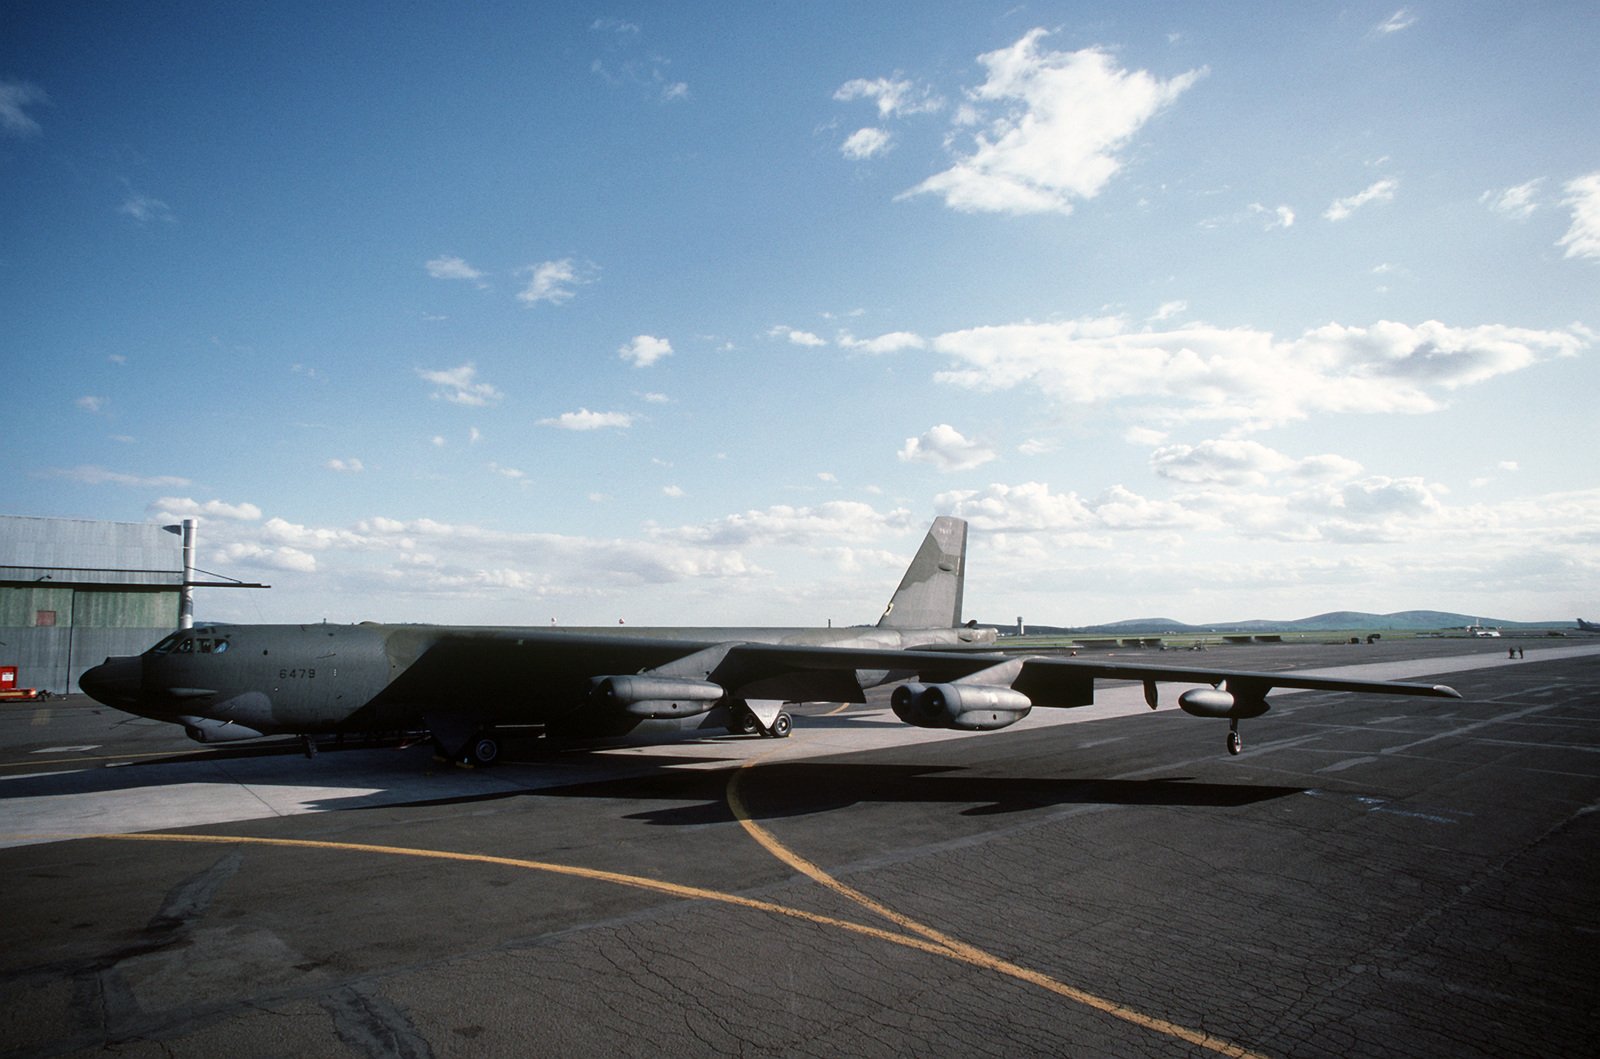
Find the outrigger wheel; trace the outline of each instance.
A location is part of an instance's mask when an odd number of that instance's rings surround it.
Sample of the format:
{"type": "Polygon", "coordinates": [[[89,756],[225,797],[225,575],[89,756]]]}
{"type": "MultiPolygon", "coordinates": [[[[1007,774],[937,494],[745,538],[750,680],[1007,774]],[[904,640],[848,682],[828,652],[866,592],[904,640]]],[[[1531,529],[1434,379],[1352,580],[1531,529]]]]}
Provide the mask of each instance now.
{"type": "Polygon", "coordinates": [[[1230,730],[1227,737],[1227,747],[1230,755],[1238,755],[1242,750],[1242,739],[1238,730],[1238,722],[1235,718],[1230,725],[1230,730]]]}
{"type": "Polygon", "coordinates": [[[469,741],[462,754],[461,763],[470,767],[478,767],[491,765],[499,758],[501,749],[499,739],[493,734],[486,731],[477,734],[469,741]]]}

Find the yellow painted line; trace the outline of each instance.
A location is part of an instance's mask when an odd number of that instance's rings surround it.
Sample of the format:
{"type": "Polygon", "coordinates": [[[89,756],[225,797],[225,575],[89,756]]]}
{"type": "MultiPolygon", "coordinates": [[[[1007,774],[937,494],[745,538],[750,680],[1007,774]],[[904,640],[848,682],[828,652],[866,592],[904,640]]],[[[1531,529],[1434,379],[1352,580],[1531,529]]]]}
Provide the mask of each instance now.
{"type": "Polygon", "coordinates": [[[36,710],[31,720],[31,725],[35,727],[43,727],[50,723],[52,713],[51,708],[47,707],[36,710]]]}
{"type": "Polygon", "coordinates": [[[845,712],[851,704],[849,703],[841,703],[834,709],[822,715],[824,717],[830,717],[845,712]]]}
{"type": "Polygon", "coordinates": [[[1225,1056],[1256,1059],[1261,1057],[1238,1044],[1150,1015],[1070,985],[1049,976],[988,953],[905,916],[831,876],[819,866],[789,849],[751,817],[739,793],[741,775],[770,755],[749,760],[731,775],[725,796],[734,816],[755,841],[778,859],[827,888],[931,943],[933,947],[924,949],[973,966],[1018,979],[1115,1018],[1225,1056]]]}
{"type": "Polygon", "coordinates": [[[951,955],[942,947],[926,941],[871,926],[735,894],[610,871],[534,860],[441,850],[313,840],[223,835],[143,833],[39,834],[0,835],[3,840],[95,840],[220,845],[255,845],[284,848],[365,853],[482,864],[538,871],[635,888],[689,900],[704,900],[722,903],[852,932],[936,955],[951,955]]]}

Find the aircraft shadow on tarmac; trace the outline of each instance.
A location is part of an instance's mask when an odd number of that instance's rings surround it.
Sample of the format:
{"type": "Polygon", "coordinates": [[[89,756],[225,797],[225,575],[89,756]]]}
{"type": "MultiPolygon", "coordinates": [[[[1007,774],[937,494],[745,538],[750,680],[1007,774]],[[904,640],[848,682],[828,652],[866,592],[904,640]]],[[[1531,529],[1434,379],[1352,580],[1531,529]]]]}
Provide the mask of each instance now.
{"type": "MultiPolygon", "coordinates": [[[[986,816],[1047,809],[1063,805],[1239,807],[1301,793],[1306,788],[1194,782],[1185,777],[1122,780],[1087,777],[1037,777],[1017,778],[968,775],[958,766],[928,766],[802,761],[765,765],[746,775],[742,797],[753,819],[766,820],[826,813],[865,803],[944,804],[960,808],[960,816],[986,816]]],[[[514,798],[571,799],[680,803],[631,813],[624,818],[659,826],[700,826],[734,820],[727,801],[728,771],[663,769],[555,786],[404,802],[386,801],[383,806],[455,804],[514,798]]],[[[358,798],[342,801],[341,809],[361,808],[358,798]]],[[[684,765],[690,760],[676,755],[661,764],[684,765]]]]}
{"type": "MultiPolygon", "coordinates": [[[[305,807],[322,811],[353,811],[526,799],[587,799],[668,804],[631,813],[626,818],[658,826],[693,826],[734,820],[727,802],[729,768],[688,768],[695,765],[735,765],[721,757],[642,752],[618,759],[580,748],[546,751],[487,770],[467,772],[442,764],[429,767],[430,751],[425,747],[330,750],[308,763],[293,747],[232,748],[163,757],[131,765],[16,777],[0,785],[0,810],[8,799],[106,793],[190,784],[233,783],[256,787],[332,787],[305,807]]],[[[1088,776],[1000,777],[970,774],[961,766],[803,760],[764,764],[743,774],[743,800],[754,819],[775,819],[831,812],[862,803],[947,804],[966,816],[998,815],[1071,805],[1239,807],[1303,792],[1301,787],[1206,783],[1177,777],[1125,780],[1088,776]]]]}

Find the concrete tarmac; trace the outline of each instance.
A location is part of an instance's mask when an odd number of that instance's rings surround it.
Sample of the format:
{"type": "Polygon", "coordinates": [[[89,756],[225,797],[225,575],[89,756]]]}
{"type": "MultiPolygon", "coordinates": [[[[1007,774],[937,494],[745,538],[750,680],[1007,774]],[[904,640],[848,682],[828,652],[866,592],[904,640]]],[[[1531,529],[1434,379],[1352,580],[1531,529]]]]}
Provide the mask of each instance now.
{"type": "MultiPolygon", "coordinates": [[[[511,743],[509,763],[475,773],[435,765],[426,747],[328,750],[307,761],[295,746],[199,748],[175,729],[80,700],[0,707],[0,1056],[904,1055],[1186,1055],[1490,1056],[1599,1054],[1600,840],[1600,641],[1524,640],[1525,660],[1506,659],[1508,640],[1220,647],[1191,660],[1212,667],[1313,670],[1453,684],[1462,701],[1306,692],[1276,695],[1269,715],[1244,724],[1245,753],[1224,753],[1225,724],[1182,715],[1170,685],[1152,714],[1137,687],[1101,687],[1096,707],[1035,713],[1013,729],[985,734],[926,732],[902,726],[882,705],[800,707],[790,740],[725,737],[583,749],[511,743]]],[[[1184,665],[1187,654],[1125,651],[1117,658],[1184,665]]]]}

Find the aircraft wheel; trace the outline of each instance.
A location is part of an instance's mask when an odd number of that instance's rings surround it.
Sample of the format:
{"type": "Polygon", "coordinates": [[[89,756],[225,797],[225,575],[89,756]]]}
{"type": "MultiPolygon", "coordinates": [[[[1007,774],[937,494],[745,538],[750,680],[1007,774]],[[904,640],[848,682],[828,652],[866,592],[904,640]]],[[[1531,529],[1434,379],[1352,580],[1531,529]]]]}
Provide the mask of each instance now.
{"type": "Polygon", "coordinates": [[[463,763],[475,767],[492,765],[498,758],[501,750],[499,740],[493,734],[481,733],[471,740],[465,751],[463,763]]]}
{"type": "Polygon", "coordinates": [[[759,728],[757,720],[751,711],[745,705],[737,704],[730,707],[730,720],[727,727],[729,732],[736,735],[746,735],[755,734],[759,728]]]}
{"type": "Polygon", "coordinates": [[[792,733],[792,718],[787,712],[779,711],[771,727],[771,735],[775,738],[786,738],[792,733]]]}
{"type": "Polygon", "coordinates": [[[1227,743],[1228,751],[1230,755],[1238,755],[1242,750],[1242,740],[1240,734],[1235,730],[1228,732],[1227,743]]]}

